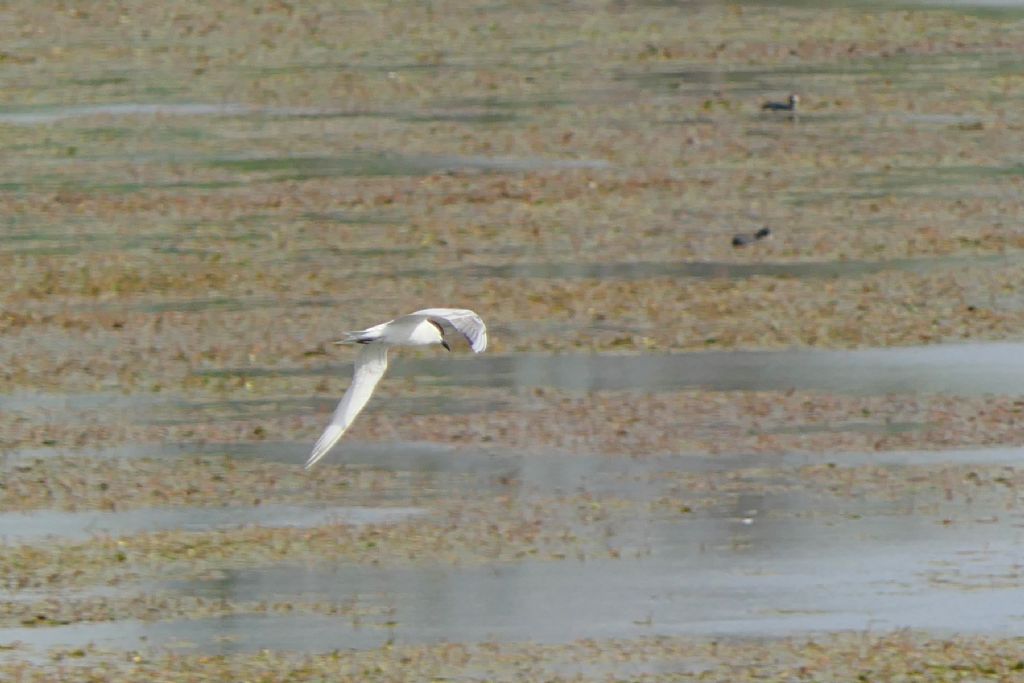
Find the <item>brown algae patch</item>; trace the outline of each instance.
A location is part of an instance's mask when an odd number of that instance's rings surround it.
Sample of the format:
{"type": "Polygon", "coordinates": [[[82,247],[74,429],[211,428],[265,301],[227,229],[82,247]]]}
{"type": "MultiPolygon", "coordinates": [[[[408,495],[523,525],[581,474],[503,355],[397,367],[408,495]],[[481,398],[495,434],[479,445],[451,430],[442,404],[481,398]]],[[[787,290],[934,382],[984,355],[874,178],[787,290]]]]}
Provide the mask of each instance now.
{"type": "Polygon", "coordinates": [[[1015,511],[1020,502],[1020,491],[1024,481],[1024,473],[1011,466],[953,465],[939,463],[925,466],[865,466],[843,467],[833,464],[811,465],[800,468],[798,472],[800,479],[818,491],[827,492],[838,497],[869,501],[911,501],[915,507],[940,507],[953,514],[969,516],[980,510],[993,509],[1009,513],[1015,511]]]}
{"type": "Polygon", "coordinates": [[[357,622],[362,618],[384,614],[384,609],[361,604],[356,599],[343,602],[290,600],[286,601],[214,599],[175,593],[147,592],[132,595],[129,587],[123,585],[119,595],[79,597],[73,594],[36,599],[0,600],[0,627],[25,626],[35,628],[43,628],[87,622],[106,622],[130,619],[155,620],[210,618],[247,614],[314,614],[330,616],[347,617],[357,622]]]}
{"type": "MultiPolygon", "coordinates": [[[[1016,680],[1024,668],[1024,647],[1020,639],[973,637],[940,637],[909,631],[886,634],[863,633],[769,639],[720,639],[669,637],[609,640],[592,638],[555,646],[532,643],[447,643],[417,646],[389,644],[363,651],[336,651],[312,656],[265,650],[253,653],[213,655],[168,654],[133,651],[127,656],[93,647],[51,650],[49,656],[66,681],[105,680],[175,682],[202,676],[220,680],[282,681],[328,678],[335,681],[411,681],[456,679],[497,681],[591,681],[624,680],[649,682],[688,681],[838,680],[853,677],[861,680],[994,681],[1016,680]]],[[[35,681],[49,680],[32,664],[17,661],[20,652],[15,648],[0,666],[0,671],[16,680],[35,681]]]]}
{"type": "MultiPolygon", "coordinates": [[[[414,503],[416,476],[409,473],[374,470],[348,470],[335,467],[323,468],[313,476],[293,465],[252,461],[239,462],[225,457],[190,457],[167,459],[97,459],[85,457],[58,456],[7,465],[0,494],[0,511],[21,511],[38,509],[85,510],[91,509],[116,511],[158,506],[212,506],[292,503],[321,504],[328,501],[357,500],[362,504],[381,504],[381,497],[395,491],[413,494],[407,503],[414,503]]],[[[459,475],[451,475],[447,483],[454,488],[466,484],[459,475]]]]}

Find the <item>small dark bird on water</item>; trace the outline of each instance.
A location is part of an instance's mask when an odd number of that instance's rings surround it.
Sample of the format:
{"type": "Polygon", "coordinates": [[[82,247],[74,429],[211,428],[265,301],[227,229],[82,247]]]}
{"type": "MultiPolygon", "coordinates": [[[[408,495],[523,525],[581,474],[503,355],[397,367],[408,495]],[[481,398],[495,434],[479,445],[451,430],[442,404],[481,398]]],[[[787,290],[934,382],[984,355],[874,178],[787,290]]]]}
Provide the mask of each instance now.
{"type": "Polygon", "coordinates": [[[771,111],[787,111],[796,112],[800,99],[799,95],[794,93],[789,95],[786,102],[767,102],[762,105],[761,109],[771,111]]]}
{"type": "Polygon", "coordinates": [[[763,227],[751,235],[747,234],[737,234],[732,239],[732,247],[742,247],[764,239],[768,238],[772,235],[770,228],[767,227],[763,227]]]}

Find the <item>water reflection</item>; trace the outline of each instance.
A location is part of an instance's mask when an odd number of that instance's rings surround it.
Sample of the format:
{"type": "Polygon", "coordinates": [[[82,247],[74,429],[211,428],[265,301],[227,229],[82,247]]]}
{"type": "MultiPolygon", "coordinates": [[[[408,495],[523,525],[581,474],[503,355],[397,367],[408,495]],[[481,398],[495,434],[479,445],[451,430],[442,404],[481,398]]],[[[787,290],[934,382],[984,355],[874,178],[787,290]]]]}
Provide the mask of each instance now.
{"type": "MultiPolygon", "coordinates": [[[[1024,343],[976,343],[851,350],[730,351],[632,355],[567,353],[554,355],[493,355],[433,358],[395,358],[393,377],[416,377],[437,385],[460,385],[507,388],[552,387],[569,391],[614,390],[667,391],[702,388],[723,391],[775,391],[792,389],[870,395],[901,393],[946,393],[955,395],[1024,394],[1024,343]]],[[[333,364],[305,367],[260,366],[196,370],[196,375],[264,377],[349,374],[350,366],[333,364]]]]}
{"type": "Polygon", "coordinates": [[[22,513],[0,513],[0,538],[7,542],[23,542],[55,537],[70,539],[88,538],[97,535],[121,536],[145,532],[169,530],[204,531],[255,525],[267,527],[314,527],[326,524],[339,523],[357,525],[393,522],[426,513],[422,508],[334,507],[321,508],[281,505],[262,505],[256,506],[149,508],[112,512],[91,510],[79,512],[44,510],[22,513]]]}
{"type": "Polygon", "coordinates": [[[604,169],[611,167],[607,161],[600,160],[529,157],[498,157],[442,155],[427,156],[367,152],[341,156],[324,157],[310,156],[254,157],[216,159],[206,162],[211,167],[248,174],[260,174],[266,180],[279,181],[326,177],[353,176],[389,176],[422,175],[446,171],[493,172],[518,172],[540,170],[604,169]]]}
{"type": "Polygon", "coordinates": [[[72,119],[100,116],[116,117],[131,116],[241,116],[253,113],[253,108],[241,104],[169,103],[102,103],[104,104],[37,107],[29,109],[0,111],[0,123],[20,125],[46,125],[72,119]]]}
{"type": "MultiPolygon", "coordinates": [[[[311,397],[298,399],[290,398],[246,399],[198,402],[181,402],[168,407],[177,414],[171,415],[152,414],[140,421],[147,424],[166,425],[206,423],[233,420],[251,420],[263,417],[272,418],[287,415],[331,414],[338,403],[338,397],[311,397]]],[[[465,399],[455,396],[400,396],[383,398],[366,411],[370,412],[383,411],[394,415],[453,414],[472,413],[502,409],[508,407],[509,403],[498,401],[484,401],[465,399]]]]}
{"type": "MultiPolygon", "coordinates": [[[[1024,254],[996,254],[992,255],[970,255],[924,258],[891,259],[880,261],[847,260],[843,261],[763,262],[744,263],[703,261],[693,262],[652,262],[648,261],[584,263],[526,263],[486,266],[471,266],[464,269],[465,275],[474,277],[575,279],[582,278],[605,279],[646,279],[656,277],[685,277],[743,279],[758,276],[803,278],[808,279],[850,277],[860,277],[885,272],[902,272],[927,273],[945,269],[989,265],[996,266],[1019,265],[1024,259],[1024,254]]],[[[427,275],[427,271],[410,271],[410,274],[427,275]]]]}
{"type": "MultiPolygon", "coordinates": [[[[338,396],[296,398],[278,397],[251,399],[189,401],[177,396],[122,394],[103,392],[88,394],[66,394],[23,391],[0,396],[0,410],[33,418],[58,415],[63,422],[95,422],[97,413],[116,414],[122,421],[129,417],[134,424],[151,425],[182,425],[273,418],[290,415],[330,414],[338,403],[338,396]]],[[[404,396],[382,397],[368,408],[368,412],[383,411],[396,415],[450,414],[471,413],[508,408],[508,402],[493,400],[487,401],[448,395],[436,396],[404,396]]]]}
{"type": "Polygon", "coordinates": [[[523,387],[548,386],[571,391],[604,390],[672,390],[699,388],[727,391],[807,390],[871,395],[897,393],[944,393],[970,395],[994,393],[1015,395],[1024,392],[1024,344],[987,344],[942,345],[847,351],[800,350],[772,352],[713,352],[628,356],[606,354],[464,358],[450,364],[436,359],[415,359],[401,365],[395,375],[425,375],[438,384],[523,387]]]}
{"type": "Polygon", "coordinates": [[[942,582],[944,565],[964,566],[965,553],[971,560],[959,578],[981,580],[1024,561],[1022,532],[1008,524],[943,527],[923,518],[883,518],[865,520],[761,519],[749,526],[728,519],[649,524],[645,535],[654,552],[636,559],[518,563],[477,567],[286,567],[223,571],[215,579],[168,583],[162,588],[217,600],[327,601],[378,605],[384,612],[356,623],[346,617],[266,615],[151,623],[128,621],[37,629],[0,629],[0,642],[19,640],[37,646],[96,644],[118,648],[155,647],[225,653],[267,648],[311,653],[380,646],[392,639],[395,643],[518,641],[557,643],[583,638],[624,638],[660,635],[766,636],[822,631],[915,628],[972,633],[1024,634],[1024,624],[1017,615],[1024,588],[1016,585],[994,585],[971,591],[952,590],[942,582]]]}
{"type": "Polygon", "coordinates": [[[110,102],[86,105],[65,105],[41,106],[0,111],[0,123],[28,126],[48,125],[76,119],[98,117],[235,117],[300,118],[329,118],[365,116],[372,117],[390,117],[412,122],[433,122],[445,120],[474,123],[493,123],[513,121],[518,117],[504,112],[439,110],[435,112],[338,110],[315,107],[277,107],[255,106],[236,103],[221,103],[217,104],[193,102],[175,103],[110,102]]]}
{"type": "MultiPolygon", "coordinates": [[[[882,57],[870,56],[856,59],[787,65],[718,67],[704,66],[673,67],[621,73],[618,79],[629,81],[647,89],[671,93],[681,92],[706,96],[709,92],[722,91],[739,95],[761,95],[774,92],[783,93],[803,90],[803,84],[814,84],[809,90],[821,96],[822,92],[845,91],[862,84],[884,79],[887,84],[898,84],[901,88],[925,90],[934,84],[946,82],[951,74],[970,74],[980,79],[1015,73],[1020,66],[1008,55],[973,53],[968,60],[961,55],[915,54],[910,52],[882,57]]],[[[973,3],[940,0],[932,4],[947,4],[968,7],[973,3]]],[[[975,6],[983,6],[985,0],[980,0],[975,6]]]]}
{"type": "MultiPolygon", "coordinates": [[[[19,640],[35,648],[92,644],[119,649],[154,648],[225,653],[263,649],[321,652],[396,643],[508,641],[564,642],[581,638],[625,638],[658,635],[773,636],[824,631],[915,628],[1024,635],[1017,609],[1024,592],[1018,569],[1024,562],[1024,516],[1015,506],[982,501],[935,503],[941,492],[911,491],[902,497],[833,496],[813,486],[795,468],[824,462],[821,455],[752,456],[628,458],[470,450],[438,446],[408,448],[406,444],[356,445],[345,454],[349,466],[424,473],[425,478],[409,477],[407,495],[428,490],[442,497],[452,484],[524,499],[567,493],[600,502],[605,495],[645,503],[674,493],[682,504],[697,494],[715,496],[717,504],[682,514],[644,505],[625,517],[609,519],[604,536],[621,558],[469,565],[435,564],[365,566],[322,563],[312,566],[224,567],[202,579],[162,583],[154,588],[214,600],[325,603],[371,606],[370,616],[354,622],[349,616],[266,614],[161,622],[123,621],[26,629],[0,629],[0,643],[19,640]],[[673,484],[673,476],[686,471],[730,473],[728,490],[694,493],[673,484]],[[444,478],[472,473],[477,479],[444,478]]],[[[319,524],[334,518],[349,523],[380,523],[423,513],[417,508],[339,508],[316,510],[295,505],[232,509],[141,510],[120,515],[40,513],[39,532],[69,534],[122,533],[159,528],[214,528],[220,524],[319,524]]],[[[840,466],[963,463],[1017,464],[1019,449],[980,449],[972,451],[828,454],[827,460],[840,466]]],[[[25,539],[36,533],[28,515],[0,515],[0,525],[25,539]]],[[[264,457],[281,446],[250,443],[248,457],[264,457]]],[[[295,462],[306,456],[307,444],[294,445],[295,462]]]]}

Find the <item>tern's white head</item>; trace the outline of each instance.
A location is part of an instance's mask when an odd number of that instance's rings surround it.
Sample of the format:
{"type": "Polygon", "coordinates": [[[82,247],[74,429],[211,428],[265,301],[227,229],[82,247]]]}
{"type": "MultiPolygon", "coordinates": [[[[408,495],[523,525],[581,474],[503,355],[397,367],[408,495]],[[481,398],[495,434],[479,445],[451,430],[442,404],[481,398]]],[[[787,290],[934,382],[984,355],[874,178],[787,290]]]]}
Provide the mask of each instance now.
{"type": "Polygon", "coordinates": [[[451,351],[444,337],[444,331],[440,323],[428,318],[413,323],[410,327],[403,329],[399,326],[389,334],[385,334],[385,339],[405,345],[419,346],[435,345],[439,344],[451,351]]]}

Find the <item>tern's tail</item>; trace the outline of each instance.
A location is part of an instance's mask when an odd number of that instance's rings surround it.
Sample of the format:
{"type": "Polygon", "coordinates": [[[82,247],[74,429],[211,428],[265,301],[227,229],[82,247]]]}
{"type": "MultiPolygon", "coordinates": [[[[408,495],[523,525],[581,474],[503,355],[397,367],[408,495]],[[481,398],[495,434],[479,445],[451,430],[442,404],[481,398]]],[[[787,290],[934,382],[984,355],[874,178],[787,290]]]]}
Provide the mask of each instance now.
{"type": "Polygon", "coordinates": [[[377,339],[380,337],[380,333],[375,331],[372,329],[345,332],[345,337],[332,343],[339,344],[368,343],[377,339]]]}

